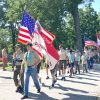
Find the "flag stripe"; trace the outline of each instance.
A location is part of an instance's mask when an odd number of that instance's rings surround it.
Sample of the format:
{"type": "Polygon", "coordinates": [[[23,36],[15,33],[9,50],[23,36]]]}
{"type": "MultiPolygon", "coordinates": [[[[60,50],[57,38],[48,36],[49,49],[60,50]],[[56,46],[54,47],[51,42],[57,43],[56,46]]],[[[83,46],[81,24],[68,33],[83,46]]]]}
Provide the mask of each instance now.
{"type": "Polygon", "coordinates": [[[23,44],[27,44],[27,41],[26,41],[22,39],[18,38],[18,42],[22,43],[23,44]]]}
{"type": "Polygon", "coordinates": [[[55,38],[56,37],[45,29],[43,27],[41,30],[42,33],[53,41],[55,38]]]}
{"type": "Polygon", "coordinates": [[[30,38],[30,34],[22,31],[19,31],[19,33],[25,35],[25,36],[29,36],[30,38]]]}
{"type": "Polygon", "coordinates": [[[29,39],[30,39],[30,36],[24,35],[26,34],[19,33],[19,36],[29,39]]]}
{"type": "Polygon", "coordinates": [[[20,42],[24,44],[26,44],[31,41],[31,37],[27,27],[21,26],[19,31],[18,38],[18,42],[20,42]]]}
{"type": "Polygon", "coordinates": [[[21,31],[28,33],[29,33],[29,31],[27,27],[21,26],[20,28],[20,32],[21,31]]]}
{"type": "Polygon", "coordinates": [[[21,39],[25,41],[30,42],[32,40],[21,36],[19,36],[18,39],[21,39]]]}
{"type": "Polygon", "coordinates": [[[97,43],[93,41],[89,40],[90,41],[85,41],[85,46],[96,46],[97,48],[97,43]]]}

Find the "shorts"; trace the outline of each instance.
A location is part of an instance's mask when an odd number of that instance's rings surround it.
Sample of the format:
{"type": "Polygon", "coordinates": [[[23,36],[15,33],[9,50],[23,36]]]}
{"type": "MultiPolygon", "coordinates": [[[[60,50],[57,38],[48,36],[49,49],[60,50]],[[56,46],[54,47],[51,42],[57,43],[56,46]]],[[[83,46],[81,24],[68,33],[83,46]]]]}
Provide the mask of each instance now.
{"type": "Polygon", "coordinates": [[[2,62],[6,64],[7,64],[7,58],[2,58],[2,62]]]}
{"type": "Polygon", "coordinates": [[[60,69],[64,69],[62,68],[66,69],[67,65],[66,60],[61,60],[60,59],[59,64],[60,69]]]}
{"type": "Polygon", "coordinates": [[[74,67],[74,61],[73,63],[69,63],[69,67],[74,67]]]}

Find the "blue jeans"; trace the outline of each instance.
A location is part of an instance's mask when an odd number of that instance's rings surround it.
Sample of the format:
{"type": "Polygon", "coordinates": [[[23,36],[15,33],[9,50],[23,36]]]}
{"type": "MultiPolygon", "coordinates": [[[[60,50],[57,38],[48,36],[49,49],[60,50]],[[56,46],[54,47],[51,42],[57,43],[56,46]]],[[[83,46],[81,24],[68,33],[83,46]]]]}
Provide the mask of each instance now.
{"type": "Polygon", "coordinates": [[[25,76],[24,91],[24,95],[28,96],[29,86],[29,80],[30,76],[31,76],[37,89],[37,90],[41,88],[40,87],[37,77],[37,68],[35,67],[28,67],[27,65],[25,72],[26,75],[25,76]]]}
{"type": "Polygon", "coordinates": [[[90,60],[91,59],[87,60],[88,69],[90,70],[90,60]]]}

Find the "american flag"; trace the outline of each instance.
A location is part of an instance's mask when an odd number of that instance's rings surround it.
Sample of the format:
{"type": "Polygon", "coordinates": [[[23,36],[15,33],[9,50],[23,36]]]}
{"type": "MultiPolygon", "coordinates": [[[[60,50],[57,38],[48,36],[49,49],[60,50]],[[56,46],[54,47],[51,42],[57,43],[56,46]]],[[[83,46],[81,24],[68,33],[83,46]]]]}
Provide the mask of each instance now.
{"type": "Polygon", "coordinates": [[[22,42],[20,43],[27,44],[29,42],[31,42],[32,34],[34,31],[35,25],[35,21],[29,16],[27,12],[26,11],[23,15],[22,20],[22,25],[19,30],[18,38],[18,42],[22,42]]]}
{"type": "Polygon", "coordinates": [[[86,42],[85,40],[85,46],[97,46],[97,43],[96,42],[91,40],[87,40],[86,42]]]}

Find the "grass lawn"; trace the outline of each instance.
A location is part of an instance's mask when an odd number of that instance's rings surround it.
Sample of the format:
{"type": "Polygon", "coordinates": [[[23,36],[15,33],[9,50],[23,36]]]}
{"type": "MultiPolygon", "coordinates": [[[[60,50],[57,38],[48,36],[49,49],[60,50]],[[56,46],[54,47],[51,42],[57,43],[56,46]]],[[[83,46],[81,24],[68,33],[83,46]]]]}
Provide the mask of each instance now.
{"type": "MultiPolygon", "coordinates": [[[[8,61],[8,66],[6,67],[7,71],[12,71],[12,66],[10,65],[13,65],[9,62],[8,61]]],[[[44,69],[45,68],[45,64],[43,62],[41,65],[41,69],[44,69]]],[[[2,62],[0,62],[0,71],[2,68],[2,62]]]]}
{"type": "MultiPolygon", "coordinates": [[[[11,63],[8,62],[8,66],[6,67],[7,71],[12,71],[12,68],[11,63]]],[[[2,62],[0,62],[0,71],[2,68],[2,62]]]]}

